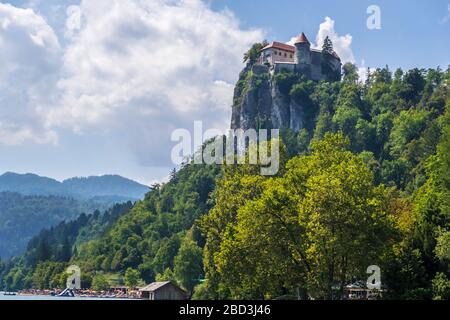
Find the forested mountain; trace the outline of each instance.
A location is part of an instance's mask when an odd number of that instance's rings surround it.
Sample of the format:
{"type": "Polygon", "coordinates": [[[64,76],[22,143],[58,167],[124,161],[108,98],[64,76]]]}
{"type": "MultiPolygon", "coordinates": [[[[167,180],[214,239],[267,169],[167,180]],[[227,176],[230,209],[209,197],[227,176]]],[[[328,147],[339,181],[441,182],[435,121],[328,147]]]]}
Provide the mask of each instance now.
{"type": "Polygon", "coordinates": [[[61,183],[53,179],[39,176],[34,174],[18,174],[10,172],[7,172],[0,176],[0,191],[4,191],[15,192],[20,193],[26,195],[56,195],[61,194],[61,183]]]}
{"type": "Polygon", "coordinates": [[[83,212],[92,212],[97,209],[102,210],[109,208],[112,204],[108,203],[102,204],[92,201],[75,199],[57,196],[22,195],[17,193],[5,192],[0,192],[0,257],[4,258],[20,254],[25,250],[28,241],[42,229],[48,227],[55,225],[65,220],[72,220],[76,218],[83,212]]]}
{"type": "MultiPolygon", "coordinates": [[[[85,288],[91,286],[93,278],[105,273],[119,273],[123,275],[128,268],[138,269],[144,280],[149,281],[153,280],[157,274],[172,273],[175,257],[182,247],[186,252],[179,258],[180,264],[187,263],[186,273],[196,269],[197,279],[202,273],[202,252],[196,241],[201,245],[201,236],[196,228],[189,232],[195,221],[212,207],[213,203],[208,201],[210,193],[214,187],[215,179],[221,172],[220,166],[194,166],[188,165],[173,175],[170,182],[164,185],[155,185],[151,191],[127,213],[120,217],[110,230],[102,225],[98,219],[91,222],[92,216],[86,223],[86,228],[70,231],[72,223],[65,223],[50,232],[51,236],[47,237],[48,231],[43,231],[40,235],[29,242],[28,250],[24,257],[18,258],[0,263],[0,280],[3,279],[3,288],[18,289],[29,286],[49,287],[49,281],[43,282],[39,280],[42,276],[46,279],[55,278],[54,285],[64,286],[64,266],[68,266],[58,257],[66,255],[68,244],[64,245],[65,239],[69,238],[69,244],[73,243],[73,236],[77,238],[76,245],[72,247],[73,256],[70,263],[78,264],[82,269],[85,288]],[[51,250],[46,249],[49,245],[42,246],[42,239],[53,239],[57,241],[51,250]],[[40,258],[33,258],[36,253],[40,258]],[[95,239],[84,243],[91,238],[95,239]]],[[[75,224],[85,220],[82,215],[75,224]]]]}
{"type": "Polygon", "coordinates": [[[131,209],[133,204],[129,202],[122,204],[118,204],[107,210],[102,213],[97,209],[91,214],[87,215],[83,213],[75,220],[67,222],[63,221],[54,227],[42,230],[39,235],[35,236],[29,241],[25,254],[21,257],[15,258],[5,264],[0,263],[0,267],[4,268],[0,272],[8,268],[8,275],[4,274],[4,278],[3,284],[5,288],[30,287],[34,281],[39,287],[43,284],[49,285],[52,280],[57,285],[60,280],[62,284],[66,278],[63,276],[57,279],[52,279],[52,271],[57,270],[61,273],[73,254],[77,252],[77,247],[93,238],[101,236],[116,222],[118,218],[131,209]],[[39,271],[35,274],[31,271],[37,268],[37,264],[41,264],[39,271]]]}
{"type": "Polygon", "coordinates": [[[43,228],[53,226],[61,222],[75,219],[82,213],[88,213],[97,210],[106,210],[115,204],[142,199],[149,190],[149,188],[134,181],[115,175],[108,175],[96,177],[78,178],[72,178],[62,182],[32,174],[6,173],[0,176],[0,257],[6,258],[12,256],[22,254],[28,241],[43,228]]]}
{"type": "Polygon", "coordinates": [[[138,183],[132,180],[116,175],[105,175],[101,176],[93,176],[85,178],[73,178],[65,180],[62,183],[63,189],[70,194],[78,195],[87,198],[97,197],[98,198],[102,197],[115,196],[137,200],[138,199],[142,199],[149,190],[149,187],[138,183]]]}
{"type": "MultiPolygon", "coordinates": [[[[356,66],[349,64],[344,65],[342,82],[311,82],[293,73],[285,72],[276,75],[253,73],[250,60],[235,89],[235,104],[244,96],[258,96],[259,85],[268,80],[289,100],[302,107],[304,126],[299,132],[286,128],[282,133],[280,172],[274,177],[261,176],[256,165],[204,165],[186,164],[177,172],[173,172],[167,184],[156,186],[126,214],[119,218],[109,230],[93,239],[77,246],[69,262],[78,264],[84,272],[85,286],[98,283],[112,273],[122,275],[137,273],[146,281],[172,279],[192,293],[194,298],[271,299],[296,296],[299,292],[304,298],[325,299],[340,298],[345,285],[367,279],[366,268],[374,264],[382,268],[383,298],[410,299],[450,299],[450,180],[450,69],[414,69],[404,72],[398,68],[393,74],[387,66],[368,73],[366,82],[359,82],[356,66]]],[[[41,274],[51,274],[59,285],[65,265],[51,265],[53,257],[32,267],[23,261],[3,264],[3,279],[30,279],[35,287],[49,287],[48,282],[40,282],[41,274]]],[[[258,127],[264,127],[264,119],[258,119],[258,127]]],[[[16,281],[16,289],[24,282],[16,281]]]]}
{"type": "Polygon", "coordinates": [[[77,177],[65,180],[61,182],[49,178],[43,177],[33,174],[18,174],[9,172],[0,176],[0,191],[16,192],[26,195],[52,195],[67,196],[77,198],[96,198],[98,201],[105,197],[109,202],[112,197],[116,197],[114,201],[119,202],[123,200],[133,200],[142,199],[149,190],[148,187],[126,178],[116,175],[95,176],[84,178],[77,177]]]}

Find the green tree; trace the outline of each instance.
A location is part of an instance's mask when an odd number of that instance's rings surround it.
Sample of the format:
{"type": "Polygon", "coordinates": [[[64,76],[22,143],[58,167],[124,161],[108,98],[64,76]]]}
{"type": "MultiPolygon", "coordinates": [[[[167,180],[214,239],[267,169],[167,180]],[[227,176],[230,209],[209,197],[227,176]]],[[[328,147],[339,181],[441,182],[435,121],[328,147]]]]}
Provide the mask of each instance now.
{"type": "Polygon", "coordinates": [[[450,300],[450,281],[447,276],[443,273],[438,273],[432,282],[433,294],[433,299],[438,300],[450,300]]]}
{"type": "Polygon", "coordinates": [[[259,57],[261,53],[261,49],[268,45],[267,41],[265,41],[261,43],[256,43],[252,45],[252,46],[244,55],[244,63],[246,62],[252,65],[256,62],[259,57]]]}
{"type": "Polygon", "coordinates": [[[322,49],[322,60],[321,64],[322,68],[322,73],[326,75],[330,81],[335,81],[340,80],[341,72],[340,70],[334,70],[333,63],[332,61],[334,53],[332,41],[330,40],[328,36],[325,37],[322,49]]]}
{"type": "Polygon", "coordinates": [[[59,277],[61,273],[65,272],[66,267],[67,267],[65,263],[52,262],[46,261],[48,262],[42,262],[37,265],[32,275],[32,282],[35,287],[39,289],[51,289],[56,288],[61,286],[59,277]]]}
{"type": "Polygon", "coordinates": [[[407,111],[402,111],[399,116],[394,119],[393,128],[390,137],[391,153],[397,157],[401,155],[408,143],[409,143],[413,140],[418,139],[423,131],[426,127],[427,122],[429,115],[425,110],[417,110],[411,109],[407,111]]]}
{"type": "Polygon", "coordinates": [[[436,240],[436,245],[435,252],[438,259],[443,262],[448,261],[450,261],[450,231],[442,231],[438,236],[436,240]]]}
{"type": "Polygon", "coordinates": [[[65,238],[59,253],[59,261],[66,262],[68,262],[70,259],[72,255],[72,248],[68,238],[65,238]]]}
{"type": "Polygon", "coordinates": [[[174,275],[173,271],[169,268],[168,268],[161,274],[157,274],[156,277],[156,281],[161,281],[159,282],[166,281],[172,281],[176,283],[178,283],[177,282],[174,275]]]}
{"type": "Polygon", "coordinates": [[[140,279],[140,275],[139,271],[131,268],[128,268],[125,273],[124,279],[125,283],[126,286],[131,289],[136,287],[142,280],[140,279]]]}
{"type": "Polygon", "coordinates": [[[178,281],[188,292],[192,292],[194,287],[198,284],[199,280],[203,273],[202,260],[202,249],[193,241],[187,236],[183,241],[180,247],[179,251],[174,260],[174,276],[178,281]]]}
{"type": "Polygon", "coordinates": [[[358,70],[357,66],[356,65],[349,62],[348,62],[343,65],[343,73],[344,79],[343,77],[343,82],[348,83],[357,83],[359,79],[358,70]]]}
{"type": "Polygon", "coordinates": [[[110,289],[110,285],[107,279],[104,274],[98,273],[93,277],[92,282],[92,289],[96,291],[106,291],[110,289]]]}
{"type": "MultiPolygon", "coordinates": [[[[348,141],[340,135],[327,134],[323,142],[313,143],[313,153],[308,156],[295,157],[288,163],[286,174],[282,177],[259,181],[251,176],[240,177],[241,183],[251,178],[253,190],[259,190],[254,197],[246,197],[230,220],[224,222],[223,238],[215,252],[207,252],[213,259],[219,275],[219,287],[226,288],[233,298],[274,298],[287,292],[295,293],[297,288],[315,298],[331,298],[333,288],[337,283],[342,290],[346,283],[365,274],[365,267],[380,262],[380,256],[386,246],[392,239],[392,224],[384,205],[385,195],[382,187],[374,187],[372,175],[360,158],[347,151],[348,141]]],[[[226,203],[235,204],[242,195],[233,193],[226,203]]],[[[218,197],[222,191],[227,195],[227,190],[218,189],[218,197]]],[[[215,219],[214,209],[209,219],[215,219]]],[[[216,232],[212,227],[208,232],[216,232]]]]}

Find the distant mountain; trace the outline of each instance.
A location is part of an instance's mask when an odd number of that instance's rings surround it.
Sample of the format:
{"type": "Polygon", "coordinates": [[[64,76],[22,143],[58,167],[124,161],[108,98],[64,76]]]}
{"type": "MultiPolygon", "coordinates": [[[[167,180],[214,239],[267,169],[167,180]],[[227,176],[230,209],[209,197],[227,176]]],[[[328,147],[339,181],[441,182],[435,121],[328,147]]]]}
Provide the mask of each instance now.
{"type": "Polygon", "coordinates": [[[79,200],[71,198],[51,195],[50,196],[36,195],[22,195],[17,193],[7,192],[0,192],[0,257],[4,258],[21,254],[25,249],[28,241],[42,229],[56,225],[63,221],[67,221],[75,219],[83,213],[91,213],[97,210],[106,210],[115,203],[102,203],[91,200],[79,200]]]}
{"type": "Polygon", "coordinates": [[[102,212],[97,210],[90,214],[81,214],[76,220],[64,221],[53,227],[44,229],[37,235],[32,238],[28,243],[25,255],[27,265],[34,266],[39,262],[47,260],[62,262],[68,262],[71,257],[73,248],[78,247],[86,242],[100,237],[105,234],[122,215],[127,212],[133,207],[133,203],[127,202],[128,203],[118,204],[107,210],[102,212]]]}
{"type": "Polygon", "coordinates": [[[28,241],[42,229],[54,226],[61,222],[76,219],[82,212],[87,214],[97,210],[104,210],[111,208],[114,204],[143,199],[145,195],[149,191],[149,187],[117,175],[110,175],[82,178],[73,178],[60,182],[53,179],[32,174],[20,174],[8,172],[0,176],[0,257],[8,257],[23,253],[28,241]]]}
{"type": "Polygon", "coordinates": [[[19,174],[8,172],[0,176],[0,192],[7,191],[12,192],[16,192],[25,195],[41,195],[62,194],[62,184],[54,179],[43,177],[33,174],[19,174]]]}
{"type": "Polygon", "coordinates": [[[53,179],[32,174],[20,174],[8,172],[0,176],[0,192],[16,192],[25,195],[53,195],[87,199],[96,198],[99,200],[106,197],[108,203],[111,198],[116,198],[115,202],[120,202],[124,200],[133,200],[142,199],[149,190],[147,186],[138,183],[132,180],[116,175],[93,176],[85,178],[76,177],[60,182],[53,179]]]}
{"type": "Polygon", "coordinates": [[[73,178],[65,180],[62,183],[64,190],[69,193],[86,197],[101,197],[116,196],[127,197],[137,199],[142,199],[149,190],[149,187],[138,183],[132,180],[116,175],[105,175],[103,176],[93,176],[85,178],[73,178]]]}

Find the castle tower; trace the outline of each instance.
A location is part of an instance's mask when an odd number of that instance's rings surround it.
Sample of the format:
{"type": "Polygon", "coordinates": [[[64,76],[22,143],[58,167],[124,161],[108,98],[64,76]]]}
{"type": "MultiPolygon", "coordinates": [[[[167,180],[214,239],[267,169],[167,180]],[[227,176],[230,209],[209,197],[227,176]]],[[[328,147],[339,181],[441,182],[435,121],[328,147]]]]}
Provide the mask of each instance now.
{"type": "Polygon", "coordinates": [[[310,45],[311,45],[309,41],[303,32],[297,38],[294,44],[296,49],[295,56],[295,63],[298,65],[310,65],[311,63],[311,58],[310,45]]]}

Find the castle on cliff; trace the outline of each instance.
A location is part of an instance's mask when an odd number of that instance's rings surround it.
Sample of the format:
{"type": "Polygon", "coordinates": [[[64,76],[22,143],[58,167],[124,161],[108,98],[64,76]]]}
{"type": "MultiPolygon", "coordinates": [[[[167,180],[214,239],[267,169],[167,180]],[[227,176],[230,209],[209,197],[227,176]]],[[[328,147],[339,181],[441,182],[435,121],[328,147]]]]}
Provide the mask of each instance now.
{"type": "MultiPolygon", "coordinates": [[[[324,80],[328,80],[322,69],[322,51],[317,49],[312,49],[311,44],[303,32],[295,39],[294,46],[275,41],[265,47],[261,50],[261,54],[256,64],[269,66],[272,73],[277,73],[284,70],[301,73],[309,79],[316,81],[324,80]]],[[[341,61],[338,55],[334,51],[330,62],[332,70],[340,73],[341,67],[341,61]]]]}
{"type": "MultiPolygon", "coordinates": [[[[341,61],[338,55],[332,50],[327,58],[327,63],[324,64],[322,50],[313,49],[305,34],[301,33],[295,40],[293,46],[278,42],[273,42],[263,48],[255,64],[248,63],[240,76],[234,92],[231,123],[231,129],[257,129],[261,128],[270,129],[290,129],[297,132],[306,127],[308,120],[306,106],[303,102],[292,98],[289,90],[281,90],[274,75],[279,72],[286,70],[303,76],[307,79],[315,81],[339,81],[341,74],[341,61]],[[266,76],[269,72],[273,76],[266,76]]],[[[303,81],[300,77],[297,81],[303,81]]]]}

